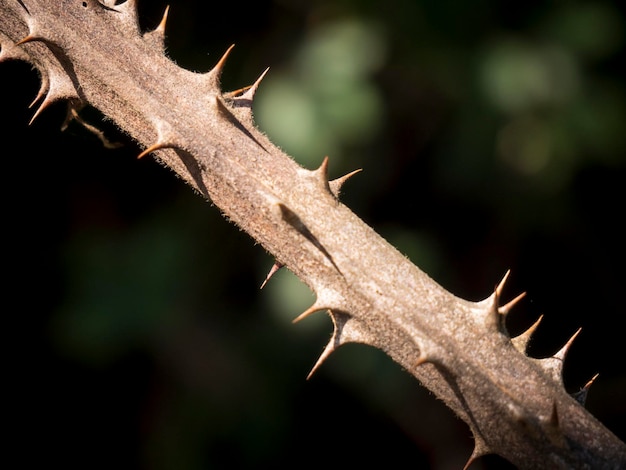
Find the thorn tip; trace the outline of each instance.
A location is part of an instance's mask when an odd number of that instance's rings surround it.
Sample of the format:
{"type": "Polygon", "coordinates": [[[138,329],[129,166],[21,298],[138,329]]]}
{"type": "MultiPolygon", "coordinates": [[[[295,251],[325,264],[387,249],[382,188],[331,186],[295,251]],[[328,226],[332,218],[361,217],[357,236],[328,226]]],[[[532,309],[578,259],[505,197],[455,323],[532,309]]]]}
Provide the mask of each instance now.
{"type": "Polygon", "coordinates": [[[261,286],[260,285],[260,289],[263,289],[264,287],[274,274],[280,270],[283,266],[283,264],[276,261],[271,268],[261,286]]]}
{"type": "Polygon", "coordinates": [[[293,324],[297,323],[307,317],[316,312],[320,310],[323,310],[325,308],[317,306],[317,304],[313,304],[312,306],[307,309],[297,317],[291,321],[293,324]]]}
{"type": "Polygon", "coordinates": [[[137,157],[137,159],[140,159],[153,152],[157,150],[159,150],[167,148],[173,148],[174,146],[175,145],[169,143],[163,142],[157,142],[140,153],[137,157]]]}
{"type": "Polygon", "coordinates": [[[526,295],[525,291],[506,304],[501,307],[498,308],[498,312],[502,315],[504,315],[508,314],[513,307],[526,296],[526,295]]]}
{"type": "Polygon", "coordinates": [[[501,296],[502,292],[510,274],[510,270],[511,269],[507,270],[504,276],[500,282],[495,289],[496,298],[498,298],[501,296]]]}

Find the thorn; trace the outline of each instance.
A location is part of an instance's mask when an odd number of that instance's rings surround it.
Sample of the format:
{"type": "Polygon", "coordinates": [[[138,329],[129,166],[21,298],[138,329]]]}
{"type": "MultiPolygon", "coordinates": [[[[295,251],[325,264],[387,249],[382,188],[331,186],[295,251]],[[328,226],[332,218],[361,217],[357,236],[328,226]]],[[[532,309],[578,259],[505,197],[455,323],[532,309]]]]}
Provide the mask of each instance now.
{"type": "Polygon", "coordinates": [[[305,380],[309,380],[313,375],[320,367],[327,358],[336,350],[335,341],[335,333],[316,362],[307,376],[305,380]]]}
{"type": "Polygon", "coordinates": [[[535,323],[522,333],[511,340],[513,344],[521,353],[525,354],[528,344],[530,340],[536,329],[540,323],[544,315],[541,315],[535,322],[535,323]]]}
{"type": "Polygon", "coordinates": [[[251,88],[251,85],[247,86],[246,86],[239,89],[224,93],[223,94],[224,97],[229,99],[236,98],[240,95],[244,93],[251,88]]]}
{"type": "Polygon", "coordinates": [[[515,298],[503,306],[498,308],[498,313],[502,315],[507,315],[514,306],[527,295],[523,292],[515,298]]]}
{"type": "Polygon", "coordinates": [[[501,314],[507,311],[500,311],[499,305],[503,290],[510,274],[510,270],[507,270],[504,276],[500,282],[495,288],[493,294],[487,299],[491,299],[489,309],[485,318],[485,322],[491,328],[495,327],[499,332],[508,335],[506,328],[504,319],[505,315],[501,314]]]}
{"type": "Polygon", "coordinates": [[[468,470],[472,464],[482,457],[490,453],[491,453],[486,443],[481,437],[477,437],[476,432],[473,431],[474,436],[475,444],[473,451],[465,465],[464,464],[463,470],[468,470]]]}
{"type": "Polygon", "coordinates": [[[297,323],[307,317],[316,312],[324,309],[324,307],[319,307],[316,302],[297,317],[291,321],[293,324],[297,323]]]}
{"type": "Polygon", "coordinates": [[[420,356],[416,362],[415,365],[415,367],[419,367],[419,366],[424,364],[425,363],[430,362],[429,358],[424,354],[420,354],[420,356]]]}
{"type": "Polygon", "coordinates": [[[163,16],[159,24],[155,30],[153,31],[156,31],[160,34],[164,35],[165,33],[166,28],[166,24],[168,16],[170,6],[168,5],[167,5],[164,12],[163,16]]]}
{"type": "Polygon", "coordinates": [[[258,89],[261,82],[269,71],[269,67],[267,67],[259,77],[245,92],[241,97],[242,98],[252,100],[258,89]]]}
{"type": "Polygon", "coordinates": [[[353,176],[362,171],[362,169],[357,169],[339,178],[329,181],[329,186],[331,191],[337,199],[339,198],[340,192],[342,187],[345,182],[353,176]]]}
{"type": "Polygon", "coordinates": [[[564,360],[568,352],[577,336],[579,335],[582,329],[583,328],[579,328],[565,344],[557,353],[553,355],[554,358],[559,359],[562,361],[564,360]]]}
{"type": "Polygon", "coordinates": [[[331,338],[315,364],[307,376],[307,380],[309,380],[327,358],[344,343],[351,342],[363,342],[356,331],[345,328],[348,316],[332,310],[327,309],[333,323],[333,332],[331,338]]]}
{"type": "Polygon", "coordinates": [[[507,270],[503,278],[500,282],[495,289],[496,299],[496,303],[501,296],[502,292],[510,274],[510,270],[511,269],[507,270]]]}
{"type": "Polygon", "coordinates": [[[550,441],[557,446],[563,448],[567,448],[568,446],[564,436],[560,428],[560,422],[559,418],[557,405],[556,401],[553,401],[551,411],[549,417],[544,418],[545,427],[544,429],[547,436],[550,441]]]}
{"type": "MultiPolygon", "coordinates": [[[[36,97],[33,100],[29,105],[28,108],[32,108],[34,105],[45,97],[49,90],[49,83],[44,84],[42,78],[42,83],[36,97]]],[[[46,81],[47,83],[47,78],[46,81]]],[[[32,118],[31,121],[32,123],[32,118]]]]}
{"type": "Polygon", "coordinates": [[[157,150],[169,148],[175,148],[176,146],[170,143],[166,142],[158,142],[147,148],[137,156],[137,159],[140,159],[149,154],[157,150]]]}
{"type": "Polygon", "coordinates": [[[261,82],[269,70],[269,67],[265,69],[265,70],[253,84],[224,94],[225,97],[233,99],[234,98],[245,101],[252,101],[255,94],[258,89],[261,82]]]}
{"type": "Polygon", "coordinates": [[[563,377],[562,375],[564,360],[574,340],[582,330],[580,327],[561,349],[551,356],[543,359],[539,359],[539,363],[545,371],[549,373],[552,378],[563,386],[563,377]]]}
{"type": "Polygon", "coordinates": [[[72,93],[73,91],[63,89],[63,85],[59,86],[50,86],[49,81],[44,90],[44,86],[43,84],[35,100],[31,104],[31,106],[36,104],[41,98],[41,102],[29,122],[30,126],[42,113],[46,109],[54,103],[63,100],[68,100],[70,103],[74,100],[79,100],[78,95],[72,93]]]}
{"type": "Polygon", "coordinates": [[[29,35],[25,37],[16,43],[15,42],[15,46],[19,46],[30,42],[42,41],[42,38],[39,37],[34,35],[29,34],[29,35]]]}
{"type": "MultiPolygon", "coordinates": [[[[153,47],[159,48],[162,52],[165,52],[165,33],[167,20],[169,12],[169,5],[167,5],[163,14],[162,18],[160,22],[155,29],[149,31],[144,34],[144,38],[151,43],[153,47]]],[[[136,16],[137,9],[134,5],[129,5],[129,8],[131,8],[134,16],[136,16]]],[[[127,2],[121,5],[123,7],[129,3],[127,2]]]]}
{"type": "Polygon", "coordinates": [[[441,365],[442,361],[440,357],[430,354],[423,352],[421,352],[419,357],[415,363],[415,367],[418,367],[426,363],[429,363],[435,365],[441,365]]]}
{"type": "Polygon", "coordinates": [[[325,180],[327,180],[328,172],[329,157],[325,156],[320,166],[317,171],[322,175],[323,175],[325,180]]]}
{"type": "Polygon", "coordinates": [[[173,133],[172,133],[168,123],[160,121],[155,123],[157,137],[156,139],[156,143],[150,146],[140,153],[137,157],[138,160],[149,154],[158,150],[172,148],[182,148],[175,143],[176,138],[173,133]]]}
{"type": "Polygon", "coordinates": [[[277,261],[275,261],[265,279],[259,289],[263,289],[266,284],[274,274],[284,266],[283,264],[277,261]]]}
{"type": "Polygon", "coordinates": [[[210,70],[209,75],[214,85],[219,86],[220,78],[227,59],[231,51],[235,46],[233,43],[226,51],[222,56],[215,66],[210,70]]]}
{"type": "Polygon", "coordinates": [[[40,105],[31,118],[28,124],[31,125],[42,112],[52,104],[52,100],[50,100],[46,98],[44,98],[40,105]]]}
{"type": "Polygon", "coordinates": [[[552,403],[552,408],[548,423],[552,426],[552,427],[557,428],[559,427],[559,423],[558,412],[556,401],[552,403]]]}
{"type": "Polygon", "coordinates": [[[319,168],[313,172],[317,179],[319,184],[323,190],[328,191],[326,192],[332,193],[329,184],[328,177],[328,173],[329,157],[325,156],[319,168]]]}
{"type": "Polygon", "coordinates": [[[596,373],[580,390],[571,396],[576,399],[580,405],[584,406],[585,404],[588,393],[591,386],[599,376],[599,373],[596,373]]]}

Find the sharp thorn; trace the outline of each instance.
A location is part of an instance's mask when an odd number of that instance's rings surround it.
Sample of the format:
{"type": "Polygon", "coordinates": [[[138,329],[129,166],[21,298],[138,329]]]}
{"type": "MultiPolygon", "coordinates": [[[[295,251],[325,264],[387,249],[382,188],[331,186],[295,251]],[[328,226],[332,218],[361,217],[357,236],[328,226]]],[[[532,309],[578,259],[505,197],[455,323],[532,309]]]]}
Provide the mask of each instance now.
{"type": "Polygon", "coordinates": [[[161,20],[155,31],[157,31],[160,33],[165,33],[166,28],[166,24],[169,12],[170,5],[167,5],[161,20]]]}
{"type": "Polygon", "coordinates": [[[153,152],[157,150],[168,148],[172,148],[175,147],[173,144],[165,142],[158,142],[147,148],[137,156],[137,159],[140,159],[153,152]]]}
{"type": "Polygon", "coordinates": [[[338,198],[340,194],[341,189],[344,183],[353,176],[362,171],[362,169],[357,169],[343,176],[333,180],[329,182],[329,186],[332,193],[338,198]]]}
{"type": "Polygon", "coordinates": [[[482,438],[477,435],[476,431],[473,431],[475,441],[475,445],[471,455],[466,463],[463,468],[463,470],[468,470],[472,464],[480,458],[490,453],[490,451],[485,442],[482,438]]]}
{"type": "Polygon", "coordinates": [[[265,279],[259,289],[263,289],[264,287],[273,275],[280,270],[283,266],[283,264],[276,261],[271,268],[265,279]]]}
{"type": "Polygon", "coordinates": [[[313,375],[320,367],[322,364],[330,355],[335,350],[334,343],[334,337],[328,344],[316,362],[307,376],[305,380],[309,380],[313,375]]]}
{"type": "Polygon", "coordinates": [[[44,99],[44,98],[48,92],[49,88],[49,86],[47,83],[44,87],[43,83],[37,94],[37,95],[29,105],[28,107],[29,109],[36,105],[40,100],[44,99]]]}
{"type": "Polygon", "coordinates": [[[429,360],[427,356],[423,354],[421,354],[415,364],[415,367],[418,367],[423,364],[429,362],[429,360]]]}
{"type": "Polygon", "coordinates": [[[239,89],[224,93],[223,96],[226,98],[234,98],[238,96],[239,95],[243,94],[249,90],[252,86],[253,85],[248,85],[250,86],[246,86],[239,89]]]}
{"type": "Polygon", "coordinates": [[[594,382],[595,382],[599,375],[599,373],[597,373],[584,385],[583,390],[588,390],[594,382]]]}
{"type": "Polygon", "coordinates": [[[325,156],[319,168],[314,171],[314,176],[315,175],[321,188],[326,191],[332,193],[329,183],[328,179],[328,175],[329,157],[325,156]]]}
{"type": "Polygon", "coordinates": [[[553,357],[563,360],[568,352],[577,336],[579,335],[582,329],[583,328],[579,328],[565,344],[553,357]]]}
{"type": "Polygon", "coordinates": [[[505,285],[507,281],[510,274],[510,270],[507,270],[503,278],[500,282],[495,289],[496,299],[496,300],[500,298],[505,285]]]}
{"type": "Polygon", "coordinates": [[[513,344],[521,353],[525,353],[529,342],[532,336],[539,325],[544,315],[541,315],[529,328],[519,335],[511,339],[513,344]]]}
{"type": "Polygon", "coordinates": [[[307,317],[316,312],[324,309],[324,307],[319,307],[315,302],[312,306],[307,309],[297,317],[291,321],[293,322],[291,323],[297,323],[307,317]]]}
{"type": "Polygon", "coordinates": [[[578,403],[582,406],[584,406],[586,401],[589,390],[591,386],[599,376],[597,372],[579,391],[572,394],[573,398],[577,400],[578,403]]]}
{"type": "Polygon", "coordinates": [[[325,156],[320,166],[317,171],[320,172],[327,180],[328,173],[329,157],[325,156]]]}
{"type": "Polygon", "coordinates": [[[544,429],[549,440],[555,445],[562,448],[568,448],[568,445],[560,427],[560,422],[558,410],[556,401],[553,401],[552,408],[548,417],[544,419],[545,425],[544,429]]]}
{"type": "Polygon", "coordinates": [[[15,46],[19,46],[30,42],[33,42],[41,40],[42,39],[38,37],[33,35],[29,35],[25,37],[16,43],[15,42],[15,46]]]}
{"type": "Polygon", "coordinates": [[[514,306],[527,295],[523,292],[515,298],[503,306],[498,308],[498,312],[502,315],[507,315],[514,306]]]}
{"type": "Polygon", "coordinates": [[[269,67],[267,67],[255,82],[249,87],[248,88],[242,97],[246,98],[247,99],[253,99],[254,96],[259,87],[261,82],[269,71],[269,67]]]}
{"type": "Polygon", "coordinates": [[[230,53],[231,52],[235,45],[233,43],[226,51],[214,67],[212,71],[212,73],[216,75],[216,77],[219,77],[225,65],[227,59],[230,53]]]}

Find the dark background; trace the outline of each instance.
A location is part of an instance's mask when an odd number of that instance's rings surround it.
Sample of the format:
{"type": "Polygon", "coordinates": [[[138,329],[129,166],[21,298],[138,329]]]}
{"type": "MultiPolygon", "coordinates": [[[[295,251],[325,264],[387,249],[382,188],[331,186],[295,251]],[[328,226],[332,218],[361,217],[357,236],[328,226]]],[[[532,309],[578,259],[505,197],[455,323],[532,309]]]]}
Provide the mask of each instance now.
{"type": "MultiPolygon", "coordinates": [[[[565,364],[565,387],[573,393],[599,372],[587,399],[588,410],[622,439],[626,439],[626,370],[624,366],[624,210],[626,163],[626,90],[621,72],[626,34],[623,12],[612,2],[384,1],[265,1],[237,3],[172,0],[167,31],[168,54],[183,67],[206,72],[232,43],[236,44],[222,81],[227,91],[251,84],[268,65],[271,69],[258,94],[257,124],[302,165],[315,168],[328,153],[333,178],[359,167],[365,170],[345,186],[343,201],[450,292],[473,301],[487,297],[508,268],[512,273],[504,296],[528,295],[509,317],[508,328],[515,335],[545,315],[528,352],[537,358],[553,354],[582,326],[565,364]]],[[[148,158],[136,160],[139,148],[89,109],[83,116],[125,147],[105,150],[96,137],[74,123],[63,133],[64,105],[54,105],[29,126],[38,85],[37,74],[23,63],[0,64],[2,98],[4,275],[5,399],[7,431],[24,467],[41,462],[72,468],[208,469],[371,464],[384,461],[387,467],[408,463],[414,468],[460,469],[472,451],[469,428],[381,352],[353,344],[337,351],[310,380],[304,380],[331,333],[331,321],[320,313],[294,326],[290,321],[313,301],[313,295],[288,272],[280,272],[262,292],[258,289],[274,260],[167,170],[148,158]]],[[[139,4],[142,28],[155,28],[166,6],[162,0],[139,4]]],[[[471,468],[507,468],[501,459],[488,456],[471,468]]]]}

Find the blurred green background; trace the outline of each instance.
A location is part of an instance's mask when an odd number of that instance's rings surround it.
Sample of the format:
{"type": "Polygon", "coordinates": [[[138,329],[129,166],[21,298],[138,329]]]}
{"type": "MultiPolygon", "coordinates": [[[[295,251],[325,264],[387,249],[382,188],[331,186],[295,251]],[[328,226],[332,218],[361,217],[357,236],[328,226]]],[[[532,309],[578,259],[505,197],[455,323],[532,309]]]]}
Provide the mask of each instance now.
{"type": "MultiPolygon", "coordinates": [[[[227,91],[250,84],[270,66],[255,103],[257,125],[302,165],[314,169],[328,154],[332,178],[361,167],[363,171],[344,188],[343,201],[445,288],[471,301],[487,297],[508,268],[513,271],[504,296],[527,292],[527,297],[510,316],[508,328],[515,335],[544,315],[529,352],[538,358],[554,353],[582,326],[565,364],[565,387],[573,393],[599,372],[586,403],[593,414],[622,439],[626,439],[626,373],[623,346],[625,264],[626,88],[622,71],[626,37],[624,12],[617,2],[390,1],[284,0],[236,3],[171,0],[167,32],[168,55],[183,67],[206,72],[232,43],[236,44],[222,80],[227,91]]],[[[167,170],[148,159],[136,160],[139,149],[91,110],[84,116],[125,147],[105,150],[96,138],[75,124],[61,133],[65,107],[57,104],[28,126],[38,85],[37,75],[25,63],[0,64],[2,99],[4,253],[7,409],[17,417],[8,422],[13,439],[29,448],[20,455],[23,469],[40,460],[67,468],[177,469],[182,470],[384,464],[439,469],[461,468],[472,451],[469,429],[388,357],[366,346],[350,345],[338,350],[310,380],[305,379],[331,333],[331,321],[321,312],[294,326],[290,321],[313,302],[313,294],[289,272],[281,271],[261,292],[259,287],[274,260],[167,170]]],[[[139,1],[142,28],[153,28],[159,23],[166,1],[139,1]]],[[[502,459],[487,456],[471,468],[509,468],[502,459]]]]}

